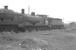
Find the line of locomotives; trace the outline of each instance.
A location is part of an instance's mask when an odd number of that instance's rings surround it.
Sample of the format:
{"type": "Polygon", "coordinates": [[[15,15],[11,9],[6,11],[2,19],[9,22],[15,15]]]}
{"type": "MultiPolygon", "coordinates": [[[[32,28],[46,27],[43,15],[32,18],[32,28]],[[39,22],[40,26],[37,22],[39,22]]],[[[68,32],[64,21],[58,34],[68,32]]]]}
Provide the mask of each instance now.
{"type": "Polygon", "coordinates": [[[64,29],[64,25],[62,21],[62,19],[54,18],[47,17],[47,15],[41,15],[39,14],[35,15],[35,12],[31,12],[31,14],[28,14],[24,13],[24,9],[21,10],[21,13],[15,12],[9,9],[8,10],[8,6],[4,6],[4,8],[2,9],[0,9],[0,32],[8,31],[9,32],[13,31],[16,32],[23,32],[36,30],[37,31],[47,30],[58,29],[64,29]]]}

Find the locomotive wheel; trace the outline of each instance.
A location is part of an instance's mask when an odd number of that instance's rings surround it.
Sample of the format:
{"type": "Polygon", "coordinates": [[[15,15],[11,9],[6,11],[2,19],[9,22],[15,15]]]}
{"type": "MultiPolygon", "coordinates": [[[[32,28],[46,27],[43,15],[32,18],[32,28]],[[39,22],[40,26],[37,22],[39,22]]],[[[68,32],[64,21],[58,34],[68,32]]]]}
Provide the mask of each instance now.
{"type": "Polygon", "coordinates": [[[3,31],[0,27],[0,32],[4,32],[3,31]]]}
{"type": "Polygon", "coordinates": [[[16,30],[12,30],[16,33],[18,33],[18,31],[16,30]]]}
{"type": "Polygon", "coordinates": [[[31,32],[33,30],[31,29],[27,29],[28,32],[31,32]]]}
{"type": "Polygon", "coordinates": [[[39,31],[37,28],[36,31],[39,31]]]}
{"type": "Polygon", "coordinates": [[[15,28],[12,30],[16,33],[18,33],[18,32],[17,28],[15,28]]]}
{"type": "Polygon", "coordinates": [[[25,32],[26,31],[25,28],[19,28],[19,30],[18,28],[19,32],[25,32]]]}

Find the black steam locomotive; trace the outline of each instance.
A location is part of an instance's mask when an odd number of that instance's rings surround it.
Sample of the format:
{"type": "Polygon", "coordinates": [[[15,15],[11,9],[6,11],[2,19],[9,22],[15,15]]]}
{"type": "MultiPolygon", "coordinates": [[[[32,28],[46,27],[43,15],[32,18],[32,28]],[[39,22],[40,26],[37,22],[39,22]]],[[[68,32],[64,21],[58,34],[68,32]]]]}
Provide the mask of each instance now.
{"type": "Polygon", "coordinates": [[[41,30],[45,30],[58,29],[63,29],[64,27],[62,20],[63,19],[50,18],[46,16],[48,15],[35,15],[35,13],[33,12],[29,15],[30,14],[26,14],[25,15],[24,10],[23,8],[21,12],[23,13],[18,13],[8,9],[8,6],[4,6],[4,9],[0,9],[0,32],[7,31],[11,32],[10,31],[18,32],[22,31],[20,32],[30,31],[37,30],[35,31],[41,30]]]}

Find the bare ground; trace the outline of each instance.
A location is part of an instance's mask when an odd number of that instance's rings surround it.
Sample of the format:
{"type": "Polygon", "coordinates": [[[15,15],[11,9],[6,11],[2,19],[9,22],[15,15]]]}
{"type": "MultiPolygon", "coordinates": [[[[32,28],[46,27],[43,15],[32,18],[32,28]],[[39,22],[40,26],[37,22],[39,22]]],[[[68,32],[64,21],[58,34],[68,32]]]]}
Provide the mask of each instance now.
{"type": "MultiPolygon", "coordinates": [[[[21,39],[25,39],[26,37],[31,38],[37,39],[37,41],[41,40],[45,42],[46,43],[48,43],[48,49],[46,50],[76,50],[76,34],[74,33],[67,32],[63,30],[54,30],[50,31],[44,31],[34,32],[20,33],[15,34],[14,32],[14,34],[12,33],[14,35],[12,35],[9,33],[8,33],[10,36],[14,36],[16,38],[21,39]]],[[[14,44],[13,44],[13,46],[18,46],[14,44]]],[[[5,35],[9,36],[7,34],[5,35]]]]}

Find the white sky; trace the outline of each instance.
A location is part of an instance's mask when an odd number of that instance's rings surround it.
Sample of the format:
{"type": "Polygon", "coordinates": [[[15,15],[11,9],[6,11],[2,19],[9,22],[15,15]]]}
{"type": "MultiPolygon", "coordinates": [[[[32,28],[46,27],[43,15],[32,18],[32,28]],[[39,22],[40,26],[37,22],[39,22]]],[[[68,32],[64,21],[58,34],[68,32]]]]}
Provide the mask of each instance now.
{"type": "Polygon", "coordinates": [[[24,8],[25,9],[25,13],[29,12],[28,11],[28,4],[30,7],[30,12],[33,11],[37,13],[35,14],[46,14],[50,16],[51,17],[58,18],[62,18],[65,23],[71,22],[74,21],[76,22],[76,0],[0,0],[0,8],[3,8],[4,5],[8,5],[10,7],[8,8],[18,12],[21,12],[21,9],[24,8]]]}

